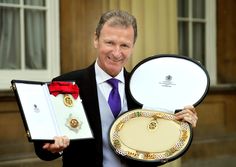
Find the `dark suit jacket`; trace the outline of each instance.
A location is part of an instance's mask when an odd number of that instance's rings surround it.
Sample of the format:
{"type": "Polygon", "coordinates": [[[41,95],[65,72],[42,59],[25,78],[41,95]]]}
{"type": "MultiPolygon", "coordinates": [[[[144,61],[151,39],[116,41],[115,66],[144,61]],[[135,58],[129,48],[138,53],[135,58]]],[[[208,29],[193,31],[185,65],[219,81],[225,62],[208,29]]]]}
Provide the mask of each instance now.
{"type": "MultiPolygon", "coordinates": [[[[87,115],[87,117],[94,135],[94,139],[78,140],[71,141],[69,146],[63,152],[63,167],[69,167],[73,164],[80,166],[83,164],[86,164],[86,166],[98,167],[102,167],[103,158],[102,143],[102,137],[101,120],[99,111],[97,89],[95,77],[95,72],[94,63],[92,65],[85,69],[80,70],[71,72],[60,76],[53,80],[66,81],[75,81],[81,91],[79,93],[82,100],[83,105],[87,115]]],[[[39,158],[46,160],[52,160],[57,158],[61,155],[57,154],[53,154],[47,151],[42,149],[43,142],[38,141],[34,143],[35,147],[35,151],[39,158]]],[[[136,108],[140,108],[141,106],[134,102],[128,90],[129,73],[124,70],[125,84],[126,82],[125,89],[127,99],[128,109],[131,110],[136,108]]],[[[132,163],[128,166],[143,166],[141,165],[133,164],[137,162],[126,160],[128,163],[132,163]]]]}

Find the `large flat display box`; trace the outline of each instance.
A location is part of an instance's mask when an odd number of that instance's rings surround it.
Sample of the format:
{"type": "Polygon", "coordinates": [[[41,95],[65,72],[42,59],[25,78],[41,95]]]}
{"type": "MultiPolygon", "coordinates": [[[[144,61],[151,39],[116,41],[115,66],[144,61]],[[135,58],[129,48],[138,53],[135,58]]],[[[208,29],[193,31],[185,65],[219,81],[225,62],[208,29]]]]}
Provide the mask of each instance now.
{"type": "Polygon", "coordinates": [[[11,82],[13,90],[15,94],[27,135],[29,141],[42,140],[46,140],[50,141],[56,136],[62,136],[66,135],[69,139],[73,140],[86,139],[92,139],[93,135],[83,106],[82,101],[79,95],[79,89],[75,83],[71,82],[49,82],[49,83],[33,81],[16,80],[12,80],[11,82]]]}
{"type": "Polygon", "coordinates": [[[202,102],[208,91],[210,82],[208,73],[202,64],[196,60],[186,57],[178,55],[154,55],[143,60],[135,66],[131,72],[131,75],[129,83],[129,90],[131,95],[136,102],[143,106],[142,109],[137,109],[126,112],[119,116],[113,123],[110,129],[110,141],[112,149],[119,155],[126,158],[137,161],[143,161],[158,166],[176,159],[182,156],[187,151],[191,144],[193,136],[192,126],[188,122],[182,121],[177,121],[174,114],[175,113],[181,110],[187,105],[191,105],[195,107],[202,102]]]}

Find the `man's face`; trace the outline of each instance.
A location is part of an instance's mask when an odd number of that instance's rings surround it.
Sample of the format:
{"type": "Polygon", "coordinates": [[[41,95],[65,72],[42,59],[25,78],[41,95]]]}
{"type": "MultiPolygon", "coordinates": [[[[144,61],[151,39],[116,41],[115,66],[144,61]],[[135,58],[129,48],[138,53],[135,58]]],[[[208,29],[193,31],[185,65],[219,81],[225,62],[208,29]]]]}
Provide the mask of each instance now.
{"type": "Polygon", "coordinates": [[[134,31],[132,27],[132,26],[127,27],[127,28],[119,26],[113,27],[109,26],[106,22],[103,27],[100,33],[100,37],[95,36],[94,41],[94,47],[97,48],[98,52],[98,64],[105,72],[114,77],[120,72],[122,68],[126,63],[133,52],[134,42],[134,31]]]}

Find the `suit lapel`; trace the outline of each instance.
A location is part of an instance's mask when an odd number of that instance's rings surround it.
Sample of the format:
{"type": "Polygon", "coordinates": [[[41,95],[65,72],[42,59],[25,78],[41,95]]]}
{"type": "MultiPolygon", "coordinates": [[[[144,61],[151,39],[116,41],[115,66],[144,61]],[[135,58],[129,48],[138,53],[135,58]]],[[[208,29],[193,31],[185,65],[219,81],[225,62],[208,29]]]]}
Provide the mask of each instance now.
{"type": "MultiPolygon", "coordinates": [[[[80,83],[80,81],[78,81],[81,88],[81,94],[82,102],[84,105],[90,125],[93,131],[93,134],[97,144],[96,147],[98,148],[95,150],[99,151],[101,150],[102,151],[102,138],[101,121],[99,108],[98,99],[97,89],[95,73],[95,68],[93,63],[92,65],[85,69],[83,76],[83,80],[82,78],[80,83]]],[[[99,153],[102,157],[102,152],[99,153]]]]}

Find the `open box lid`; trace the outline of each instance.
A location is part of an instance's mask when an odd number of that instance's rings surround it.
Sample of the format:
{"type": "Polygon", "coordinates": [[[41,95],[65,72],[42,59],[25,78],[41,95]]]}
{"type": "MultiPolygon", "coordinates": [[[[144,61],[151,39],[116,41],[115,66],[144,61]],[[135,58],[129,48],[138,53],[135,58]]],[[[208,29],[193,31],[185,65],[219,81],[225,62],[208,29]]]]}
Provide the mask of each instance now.
{"type": "Polygon", "coordinates": [[[131,76],[129,85],[129,89],[131,94],[135,101],[144,106],[142,108],[156,110],[173,113],[179,110],[183,109],[184,106],[189,105],[197,106],[205,97],[207,93],[209,88],[210,82],[209,76],[207,71],[201,63],[193,59],[183,56],[171,54],[164,54],[160,55],[155,55],[147,58],[137,64],[131,72],[131,76]]]}
{"type": "Polygon", "coordinates": [[[27,136],[30,142],[37,141],[53,141],[55,136],[62,136],[66,135],[70,140],[93,139],[93,134],[83,106],[82,101],[79,94],[79,89],[75,83],[76,82],[62,81],[42,82],[38,81],[20,80],[12,80],[11,83],[21,115],[27,136]],[[78,94],[74,97],[73,94],[78,94]],[[51,92],[49,88],[49,87],[51,87],[51,92]]]}

